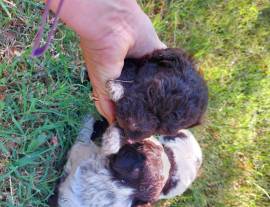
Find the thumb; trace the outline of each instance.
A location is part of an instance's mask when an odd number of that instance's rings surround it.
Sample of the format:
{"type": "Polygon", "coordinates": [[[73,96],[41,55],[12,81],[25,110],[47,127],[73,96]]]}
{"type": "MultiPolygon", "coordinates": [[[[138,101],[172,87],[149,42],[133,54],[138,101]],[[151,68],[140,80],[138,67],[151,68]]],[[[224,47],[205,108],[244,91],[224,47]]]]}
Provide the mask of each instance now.
{"type": "Polygon", "coordinates": [[[100,114],[105,117],[109,124],[112,124],[115,120],[115,106],[113,102],[106,96],[103,95],[103,96],[96,93],[93,94],[93,99],[97,109],[100,114]]]}

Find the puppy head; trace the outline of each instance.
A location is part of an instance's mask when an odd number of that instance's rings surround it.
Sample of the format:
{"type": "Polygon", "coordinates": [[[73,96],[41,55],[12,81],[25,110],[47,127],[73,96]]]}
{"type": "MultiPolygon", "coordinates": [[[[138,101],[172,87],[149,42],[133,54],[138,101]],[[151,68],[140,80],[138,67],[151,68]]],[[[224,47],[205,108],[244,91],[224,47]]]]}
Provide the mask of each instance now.
{"type": "Polygon", "coordinates": [[[151,135],[155,134],[158,124],[158,120],[156,116],[148,110],[147,103],[143,95],[137,94],[131,94],[122,98],[118,103],[116,108],[117,120],[118,124],[123,130],[124,136],[134,141],[141,141],[146,138],[151,136],[151,135]]]}
{"type": "Polygon", "coordinates": [[[164,151],[161,145],[147,139],[146,140],[132,144],[127,144],[122,147],[118,153],[110,157],[110,167],[116,179],[120,180],[126,185],[136,189],[134,194],[133,199],[137,201],[148,202],[153,202],[157,201],[164,185],[165,185],[169,169],[165,169],[163,164],[162,157],[165,152],[164,151]]]}
{"type": "Polygon", "coordinates": [[[126,134],[132,139],[146,138],[150,134],[157,134],[176,135],[180,129],[189,128],[199,124],[203,115],[206,111],[208,100],[208,90],[205,82],[196,69],[191,59],[180,49],[165,49],[155,51],[150,55],[134,61],[137,66],[137,72],[132,85],[125,92],[124,97],[116,104],[116,115],[120,126],[126,130],[126,134]]]}

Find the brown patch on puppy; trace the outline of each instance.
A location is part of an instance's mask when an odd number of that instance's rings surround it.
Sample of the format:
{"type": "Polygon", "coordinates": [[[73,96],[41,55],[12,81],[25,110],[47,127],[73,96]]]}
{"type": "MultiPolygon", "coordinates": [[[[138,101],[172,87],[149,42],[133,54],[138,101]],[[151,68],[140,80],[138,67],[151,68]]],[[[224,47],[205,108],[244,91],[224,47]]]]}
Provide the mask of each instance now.
{"type": "Polygon", "coordinates": [[[120,180],[128,186],[129,186],[137,190],[133,196],[134,200],[147,203],[148,202],[152,203],[158,200],[163,187],[165,183],[163,173],[163,166],[161,158],[163,151],[162,146],[157,145],[151,141],[147,140],[146,140],[132,144],[127,144],[122,147],[118,153],[110,157],[110,167],[116,179],[120,180]]]}
{"type": "Polygon", "coordinates": [[[170,162],[171,166],[169,173],[169,178],[166,183],[162,191],[163,194],[166,195],[167,195],[172,188],[176,187],[176,186],[179,181],[179,179],[175,179],[176,176],[175,175],[177,171],[177,168],[174,155],[172,150],[169,148],[165,146],[163,146],[164,148],[164,150],[168,157],[170,162]]]}
{"type": "Polygon", "coordinates": [[[162,138],[166,141],[172,141],[176,139],[184,139],[188,137],[182,132],[178,132],[178,134],[174,136],[165,136],[162,138]]]}

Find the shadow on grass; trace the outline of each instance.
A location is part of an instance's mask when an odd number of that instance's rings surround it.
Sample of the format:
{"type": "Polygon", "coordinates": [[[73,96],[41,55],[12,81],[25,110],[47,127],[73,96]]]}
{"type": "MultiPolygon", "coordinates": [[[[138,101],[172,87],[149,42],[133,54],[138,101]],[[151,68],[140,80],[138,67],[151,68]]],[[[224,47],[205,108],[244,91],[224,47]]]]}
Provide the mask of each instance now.
{"type": "Polygon", "coordinates": [[[270,24],[270,7],[266,8],[262,10],[261,10],[257,20],[259,22],[257,23],[262,23],[269,26],[270,24]]]}

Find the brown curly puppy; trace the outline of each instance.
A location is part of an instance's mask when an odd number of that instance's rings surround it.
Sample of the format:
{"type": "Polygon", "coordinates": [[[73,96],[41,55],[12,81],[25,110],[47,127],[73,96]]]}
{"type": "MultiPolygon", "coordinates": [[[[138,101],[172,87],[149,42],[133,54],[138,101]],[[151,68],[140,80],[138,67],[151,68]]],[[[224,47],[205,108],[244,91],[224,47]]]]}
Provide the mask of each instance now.
{"type": "Polygon", "coordinates": [[[167,48],[169,49],[156,50],[151,54],[139,59],[126,59],[124,67],[121,75],[118,79],[108,81],[107,86],[108,92],[112,99],[116,104],[116,116],[118,124],[125,130],[125,136],[134,141],[149,137],[154,134],[172,135],[176,135],[179,130],[189,128],[199,124],[203,115],[206,111],[208,100],[208,91],[206,83],[197,70],[192,60],[180,49],[167,48]]]}

